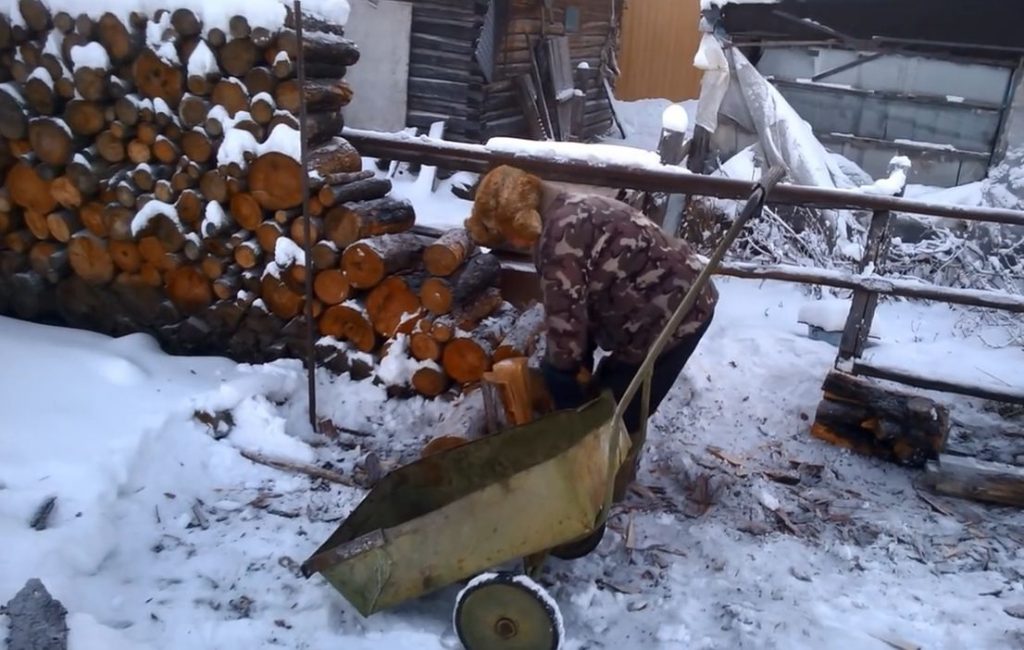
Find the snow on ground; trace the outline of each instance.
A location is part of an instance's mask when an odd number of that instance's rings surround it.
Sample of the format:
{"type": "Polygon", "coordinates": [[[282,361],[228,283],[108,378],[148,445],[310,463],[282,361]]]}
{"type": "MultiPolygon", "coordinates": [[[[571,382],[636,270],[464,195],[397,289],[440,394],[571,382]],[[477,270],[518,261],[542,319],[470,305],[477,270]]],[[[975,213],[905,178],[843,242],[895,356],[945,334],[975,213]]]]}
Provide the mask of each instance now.
{"type": "MultiPolygon", "coordinates": [[[[627,136],[623,139],[617,128],[613,126],[610,132],[601,141],[610,144],[618,144],[656,152],[662,128],[662,117],[665,110],[672,102],[666,99],[653,98],[634,101],[626,101],[614,100],[614,108],[627,136]]],[[[685,111],[687,118],[687,133],[692,133],[697,107],[697,100],[677,102],[685,111]]]]}
{"type": "MultiPolygon", "coordinates": [[[[0,602],[6,602],[30,577],[37,576],[70,611],[71,650],[254,647],[424,650],[459,647],[450,625],[450,606],[460,584],[365,620],[318,576],[306,581],[295,570],[361,499],[365,475],[414,459],[421,445],[435,435],[459,432],[463,402],[386,401],[384,391],[366,382],[319,376],[319,409],[339,426],[374,433],[372,438],[342,432],[332,440],[312,434],[305,418],[305,376],[298,361],[249,366],[214,358],[168,357],[142,334],[116,339],[0,318],[0,373],[7,397],[0,432],[0,521],[0,602]],[[342,473],[358,487],[326,483],[249,462],[241,451],[311,463],[342,473]],[[51,495],[58,497],[48,528],[38,532],[27,526],[38,506],[51,495]],[[232,414],[216,435],[192,415],[197,411],[232,414]]],[[[808,337],[797,316],[812,298],[791,285],[721,279],[721,306],[706,339],[655,420],[636,491],[616,512],[599,550],[579,562],[551,560],[542,579],[564,613],[569,648],[879,648],[901,647],[1010,649],[1024,644],[1024,622],[1005,613],[1024,606],[1024,515],[1017,511],[943,499],[941,514],[915,495],[912,471],[850,454],[810,438],[807,428],[836,349],[808,337]],[[703,513],[701,491],[719,495],[703,513]]],[[[959,312],[944,307],[885,302],[879,309],[887,346],[939,339],[969,358],[985,344],[952,335],[959,312]]],[[[1023,434],[1021,423],[1001,420],[971,400],[940,396],[954,405],[955,445],[996,454],[1023,452],[1018,438],[991,450],[1000,428],[1023,434]]]]}

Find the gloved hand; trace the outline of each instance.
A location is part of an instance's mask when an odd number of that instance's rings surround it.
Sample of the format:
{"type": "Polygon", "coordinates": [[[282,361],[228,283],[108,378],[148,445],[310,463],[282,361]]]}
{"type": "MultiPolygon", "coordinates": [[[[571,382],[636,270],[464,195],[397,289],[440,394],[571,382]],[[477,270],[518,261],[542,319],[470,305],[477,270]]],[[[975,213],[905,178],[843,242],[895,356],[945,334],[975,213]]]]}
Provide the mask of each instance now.
{"type": "Polygon", "coordinates": [[[578,407],[587,401],[583,387],[577,379],[578,369],[566,371],[558,369],[545,361],[541,363],[541,371],[556,410],[572,409],[578,407]]]}

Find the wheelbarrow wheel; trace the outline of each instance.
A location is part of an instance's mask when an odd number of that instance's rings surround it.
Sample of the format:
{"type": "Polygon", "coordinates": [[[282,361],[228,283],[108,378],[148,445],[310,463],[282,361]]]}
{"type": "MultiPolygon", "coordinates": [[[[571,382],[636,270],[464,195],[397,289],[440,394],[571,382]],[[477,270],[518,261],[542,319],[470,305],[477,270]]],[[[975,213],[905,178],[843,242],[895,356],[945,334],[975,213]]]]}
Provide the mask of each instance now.
{"type": "Polygon", "coordinates": [[[556,603],[542,587],[525,575],[505,572],[482,574],[469,583],[457,596],[452,623],[465,650],[557,650],[562,647],[564,636],[561,616],[556,603]]]}

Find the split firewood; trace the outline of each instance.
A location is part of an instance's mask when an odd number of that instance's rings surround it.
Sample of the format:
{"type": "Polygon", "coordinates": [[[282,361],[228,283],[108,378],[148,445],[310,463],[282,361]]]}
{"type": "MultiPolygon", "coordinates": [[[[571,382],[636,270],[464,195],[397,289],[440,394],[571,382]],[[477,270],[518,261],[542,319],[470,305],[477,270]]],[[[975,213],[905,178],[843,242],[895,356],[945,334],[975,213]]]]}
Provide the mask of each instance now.
{"type": "Polygon", "coordinates": [[[537,339],[541,334],[545,324],[544,320],[545,314],[542,304],[538,303],[523,312],[512,327],[506,334],[492,356],[495,364],[506,359],[531,356],[537,339]]]}

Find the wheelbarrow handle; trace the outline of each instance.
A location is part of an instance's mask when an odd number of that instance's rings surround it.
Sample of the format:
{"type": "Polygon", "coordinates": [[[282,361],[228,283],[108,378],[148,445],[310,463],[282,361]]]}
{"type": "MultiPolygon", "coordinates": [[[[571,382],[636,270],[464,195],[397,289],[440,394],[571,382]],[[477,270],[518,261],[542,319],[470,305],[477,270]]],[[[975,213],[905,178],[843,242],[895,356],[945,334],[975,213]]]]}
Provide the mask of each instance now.
{"type": "MultiPolygon", "coordinates": [[[[621,419],[637,391],[644,385],[641,426],[641,437],[646,430],[650,391],[650,375],[655,362],[679,326],[685,316],[693,307],[726,253],[750,219],[760,214],[768,194],[781,180],[785,173],[785,168],[777,165],[769,169],[756,184],[744,207],[712,254],[710,258],[653,344],[641,365],[616,406],[615,421],[621,419]]],[[[610,469],[618,453],[618,435],[611,435],[611,452],[609,456],[610,469]]],[[[610,488],[604,510],[608,511],[612,493],[610,488]]],[[[609,476],[614,476],[610,470],[609,476]]]]}

